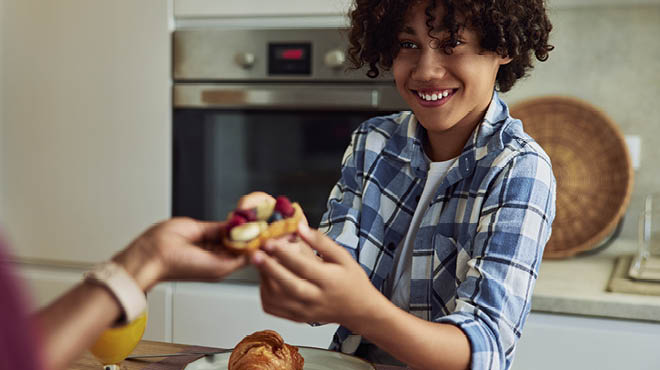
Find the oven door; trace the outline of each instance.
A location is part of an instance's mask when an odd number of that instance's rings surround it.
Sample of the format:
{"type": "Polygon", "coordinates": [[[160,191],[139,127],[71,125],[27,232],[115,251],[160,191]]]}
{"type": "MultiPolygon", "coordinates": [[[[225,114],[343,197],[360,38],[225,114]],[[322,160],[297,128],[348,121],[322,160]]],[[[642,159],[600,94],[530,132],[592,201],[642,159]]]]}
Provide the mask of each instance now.
{"type": "Polygon", "coordinates": [[[342,85],[322,84],[267,84],[223,85],[179,84],[174,87],[173,146],[173,215],[192,217],[205,220],[221,220],[226,218],[240,196],[249,192],[259,190],[275,195],[285,195],[301,204],[311,225],[316,228],[326,208],[327,197],[339,178],[342,157],[354,129],[368,118],[405,109],[405,105],[392,84],[355,85],[347,83],[342,85]]]}

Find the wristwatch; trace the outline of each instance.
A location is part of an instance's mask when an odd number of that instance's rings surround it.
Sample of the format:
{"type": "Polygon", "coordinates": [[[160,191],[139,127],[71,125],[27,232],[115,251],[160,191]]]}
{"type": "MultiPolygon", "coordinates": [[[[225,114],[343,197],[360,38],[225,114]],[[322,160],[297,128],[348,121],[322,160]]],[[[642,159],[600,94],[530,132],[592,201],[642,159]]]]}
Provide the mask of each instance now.
{"type": "Polygon", "coordinates": [[[146,296],[135,281],[125,269],[120,265],[112,261],[108,261],[96,266],[83,275],[84,281],[103,286],[107,288],[114,296],[122,309],[123,313],[116,325],[128,323],[132,321],[136,318],[145,310],[147,305],[146,296]]]}

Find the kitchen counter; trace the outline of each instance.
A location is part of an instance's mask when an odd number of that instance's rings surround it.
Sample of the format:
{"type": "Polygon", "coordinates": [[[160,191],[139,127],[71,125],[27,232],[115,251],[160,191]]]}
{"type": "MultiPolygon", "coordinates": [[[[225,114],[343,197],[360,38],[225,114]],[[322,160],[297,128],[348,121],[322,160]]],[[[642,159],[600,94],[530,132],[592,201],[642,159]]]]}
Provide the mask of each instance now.
{"type": "Polygon", "coordinates": [[[560,260],[544,260],[541,265],[540,272],[533,296],[532,305],[532,311],[564,314],[594,316],[600,317],[660,322],[660,296],[643,295],[608,292],[607,287],[618,256],[633,255],[637,249],[637,244],[635,240],[620,239],[599,253],[589,256],[583,256],[560,260]]]}

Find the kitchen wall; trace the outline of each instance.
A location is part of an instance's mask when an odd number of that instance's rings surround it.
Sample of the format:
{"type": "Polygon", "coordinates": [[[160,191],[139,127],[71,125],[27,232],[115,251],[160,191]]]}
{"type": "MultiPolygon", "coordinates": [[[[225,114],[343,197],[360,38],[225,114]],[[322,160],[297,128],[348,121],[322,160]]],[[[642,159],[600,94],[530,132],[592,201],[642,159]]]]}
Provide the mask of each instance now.
{"type": "Polygon", "coordinates": [[[3,97],[1,154],[4,158],[2,170],[3,217],[1,223],[15,255],[23,259],[92,264],[108,258],[148,226],[169,216],[171,187],[171,88],[170,47],[171,4],[161,0],[134,1],[130,0],[100,1],[74,0],[47,2],[36,0],[1,0],[4,11],[2,44],[3,97]]]}
{"type": "Polygon", "coordinates": [[[635,6],[618,6],[563,8],[552,10],[551,17],[554,27],[551,43],[556,47],[547,62],[537,64],[530,77],[520,82],[508,93],[504,95],[505,100],[511,104],[530,97],[555,94],[573,96],[589,102],[604,111],[618,126],[625,135],[637,135],[641,137],[641,166],[635,173],[635,186],[622,234],[623,238],[636,238],[637,215],[641,210],[644,194],[655,191],[660,192],[660,168],[657,161],[660,156],[660,105],[658,101],[660,93],[660,5],[639,5],[635,6]]]}

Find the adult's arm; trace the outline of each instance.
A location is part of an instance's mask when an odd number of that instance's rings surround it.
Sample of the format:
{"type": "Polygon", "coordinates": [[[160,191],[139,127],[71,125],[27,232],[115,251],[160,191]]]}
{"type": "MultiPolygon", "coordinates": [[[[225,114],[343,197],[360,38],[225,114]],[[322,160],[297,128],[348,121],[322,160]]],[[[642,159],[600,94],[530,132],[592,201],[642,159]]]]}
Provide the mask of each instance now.
{"type": "MultiPolygon", "coordinates": [[[[113,257],[113,261],[119,264],[132,276],[139,287],[146,293],[158,282],[168,280],[184,280],[217,281],[245,264],[245,258],[232,255],[218,247],[225,223],[201,222],[186,218],[176,218],[153,226],[138,237],[126,248],[113,257]]],[[[102,332],[113,324],[123,313],[118,302],[109,290],[97,284],[82,282],[34,315],[40,335],[42,361],[46,370],[64,369],[84,351],[89,348],[102,332]]]]}

